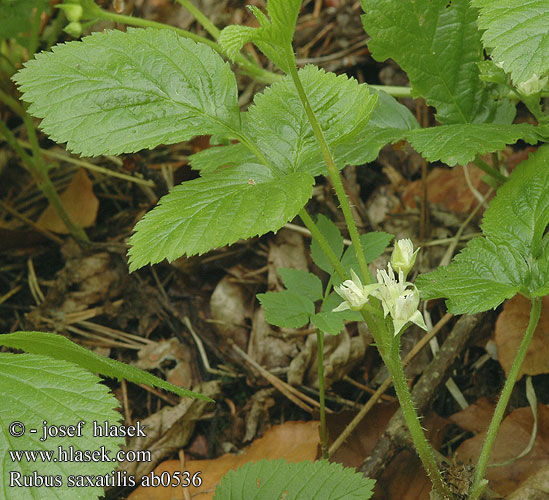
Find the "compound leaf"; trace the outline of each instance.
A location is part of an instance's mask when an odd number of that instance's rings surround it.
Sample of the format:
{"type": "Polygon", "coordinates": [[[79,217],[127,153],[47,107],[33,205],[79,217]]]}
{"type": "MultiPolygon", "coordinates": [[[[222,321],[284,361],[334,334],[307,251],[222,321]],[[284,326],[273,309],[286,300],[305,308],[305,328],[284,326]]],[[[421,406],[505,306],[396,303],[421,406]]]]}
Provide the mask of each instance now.
{"type": "Polygon", "coordinates": [[[501,187],[486,213],[481,227],[485,236],[473,239],[454,259],[448,266],[442,267],[429,274],[419,276],[416,282],[425,298],[446,297],[448,310],[453,314],[474,313],[497,307],[503,300],[511,298],[518,292],[528,297],[541,296],[549,287],[549,238],[544,234],[549,223],[549,146],[543,146],[527,160],[518,165],[506,183],[501,187]]]}
{"type": "Polygon", "coordinates": [[[184,38],[169,30],[128,28],[126,33],[117,30],[92,34],[84,39],[55,46],[52,52],[41,52],[13,77],[23,94],[23,99],[31,103],[29,113],[43,120],[40,127],[56,142],[67,142],[68,149],[86,156],[127,153],[190,139],[195,135],[216,134],[231,137],[241,128],[235,77],[227,63],[209,47],[184,38]]]}
{"type": "Polygon", "coordinates": [[[437,118],[442,124],[494,121],[498,115],[496,103],[488,98],[488,94],[479,78],[479,69],[477,65],[483,58],[481,39],[476,23],[477,11],[469,7],[469,0],[417,0],[413,1],[389,0],[362,0],[364,29],[372,37],[368,45],[375,59],[381,61],[391,57],[405,70],[410,79],[414,96],[420,96],[437,109],[437,118]]]}
{"type": "Polygon", "coordinates": [[[130,240],[130,270],[135,270],[149,263],[157,263],[164,259],[171,261],[183,255],[203,254],[213,248],[236,242],[239,238],[247,238],[277,230],[294,217],[303,207],[312,194],[313,178],[307,173],[292,173],[277,179],[266,166],[255,164],[246,164],[214,172],[205,177],[185,182],[175,188],[160,200],[159,204],[136,224],[134,233],[130,240]]]}
{"type": "Polygon", "coordinates": [[[214,496],[214,500],[230,500],[275,499],[285,498],[289,500],[348,500],[353,499],[368,500],[372,495],[375,481],[364,477],[353,469],[344,467],[339,464],[326,461],[289,463],[283,459],[271,461],[263,460],[258,462],[246,464],[235,471],[228,472],[217,487],[214,496]]]}
{"type": "MultiPolygon", "coordinates": [[[[117,425],[122,417],[115,410],[120,404],[97,376],[71,362],[35,354],[0,353],[0,393],[2,397],[0,408],[0,461],[3,465],[0,483],[0,498],[7,500],[57,500],[61,498],[72,498],[86,500],[94,500],[103,495],[103,487],[89,487],[77,488],[68,486],[68,477],[80,475],[103,478],[117,468],[116,454],[124,443],[124,438],[99,438],[93,436],[92,421],[103,423],[106,419],[112,425],[117,425]],[[81,420],[86,423],[81,427],[82,435],[78,437],[56,437],[42,441],[44,420],[50,425],[77,425],[81,420]],[[58,454],[58,448],[62,447],[67,454],[70,446],[75,452],[87,450],[95,452],[103,446],[110,460],[84,462],[71,460],[58,454]],[[17,481],[23,484],[23,476],[35,478],[34,474],[41,476],[59,476],[58,480],[61,484],[57,487],[18,487],[17,481]],[[35,462],[30,458],[13,459],[11,455],[17,450],[29,450],[44,454],[51,454],[50,460],[38,456],[35,462]],[[15,437],[8,430],[13,422],[21,422],[26,428],[23,435],[15,437]]],[[[14,430],[20,431],[23,427],[17,426],[14,430]]]]}
{"type": "Polygon", "coordinates": [[[535,126],[525,123],[514,125],[507,125],[488,123],[479,124],[456,124],[413,130],[407,133],[406,137],[414,149],[422,154],[428,162],[441,161],[451,166],[458,164],[465,165],[470,162],[478,155],[501,150],[508,144],[512,144],[521,139],[533,145],[539,140],[535,126]]]}
{"type": "Polygon", "coordinates": [[[471,4],[480,10],[478,21],[479,28],[485,30],[482,36],[482,41],[486,47],[492,49],[491,55],[495,62],[501,64],[504,70],[510,74],[515,85],[528,80],[533,77],[541,77],[549,72],[549,60],[547,56],[549,52],[549,10],[546,0],[508,0],[504,2],[497,0],[472,0],[471,4]]]}
{"type": "Polygon", "coordinates": [[[322,283],[317,276],[305,270],[288,268],[278,268],[277,271],[281,277],[284,285],[287,289],[295,293],[302,295],[314,302],[323,298],[322,283]]]}
{"type": "MultiPolygon", "coordinates": [[[[286,76],[282,81],[276,83],[254,98],[254,105],[249,108],[245,121],[245,130],[247,134],[273,165],[285,172],[305,171],[313,175],[324,173],[326,169],[321,153],[309,121],[291,78],[286,76]]],[[[298,72],[314,112],[331,150],[343,155],[347,148],[354,148],[357,134],[365,127],[376,105],[377,96],[369,91],[367,85],[359,85],[356,80],[345,76],[326,72],[312,65],[308,65],[298,72]]]]}
{"type": "Polygon", "coordinates": [[[267,5],[268,18],[260,9],[254,6],[249,7],[255,15],[260,26],[256,28],[233,25],[226,27],[221,33],[217,42],[222,46],[229,58],[234,59],[241,49],[243,45],[249,42],[254,42],[263,53],[283,71],[289,72],[290,65],[295,64],[291,46],[294,32],[302,0],[268,0],[267,5]]]}
{"type": "Polygon", "coordinates": [[[158,387],[175,393],[181,396],[211,401],[210,399],[200,394],[178,387],[136,367],[102,356],[79,345],[62,336],[50,333],[40,332],[19,332],[0,335],[0,345],[22,350],[34,354],[44,355],[56,360],[67,361],[78,365],[94,373],[99,373],[105,376],[123,379],[136,383],[149,385],[153,387],[158,387]]]}
{"type": "Polygon", "coordinates": [[[269,292],[256,295],[258,299],[265,310],[265,318],[267,322],[273,325],[286,328],[299,328],[309,323],[309,318],[314,312],[314,303],[308,298],[298,293],[288,290],[284,290],[279,292],[269,292]]]}

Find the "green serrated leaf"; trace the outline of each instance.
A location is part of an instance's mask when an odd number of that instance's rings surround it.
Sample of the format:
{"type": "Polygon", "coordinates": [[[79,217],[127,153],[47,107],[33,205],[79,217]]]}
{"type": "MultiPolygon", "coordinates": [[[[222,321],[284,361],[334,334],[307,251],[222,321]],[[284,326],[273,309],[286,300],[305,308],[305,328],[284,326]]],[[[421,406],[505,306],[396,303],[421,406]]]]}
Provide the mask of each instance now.
{"type": "Polygon", "coordinates": [[[94,500],[103,495],[103,487],[93,487],[77,488],[68,486],[68,475],[109,476],[117,468],[116,453],[124,443],[124,438],[103,438],[93,437],[93,421],[102,423],[106,420],[112,425],[117,425],[122,418],[116,410],[119,403],[97,376],[71,362],[34,354],[22,354],[0,353],[0,393],[2,397],[0,408],[0,461],[3,465],[0,483],[0,497],[5,500],[58,500],[62,498],[81,500],[94,500]],[[70,445],[75,452],[87,450],[96,451],[103,446],[112,461],[98,461],[80,462],[67,458],[65,462],[57,460],[58,450],[61,445],[68,455],[70,445]],[[43,421],[50,425],[77,425],[81,420],[86,423],[81,427],[82,437],[57,437],[39,441],[43,436],[43,421]],[[33,476],[34,473],[43,476],[59,476],[60,487],[17,487],[16,479],[23,483],[28,484],[22,476],[33,476]],[[37,457],[36,461],[25,460],[12,460],[9,450],[35,450],[39,453],[51,454],[50,460],[37,457]],[[25,427],[25,434],[17,438],[7,431],[13,422],[21,422],[25,427]]]}
{"type": "Polygon", "coordinates": [[[477,155],[501,150],[508,144],[513,144],[519,140],[523,140],[531,144],[537,143],[539,139],[536,126],[525,123],[514,125],[504,125],[488,123],[480,124],[457,124],[413,130],[407,133],[406,137],[414,149],[422,154],[428,162],[441,161],[451,166],[458,164],[465,165],[473,160],[477,155]]]}
{"type": "Polygon", "coordinates": [[[502,64],[505,71],[510,73],[515,85],[526,81],[534,76],[541,77],[549,72],[549,60],[547,56],[549,52],[549,8],[546,0],[508,0],[504,2],[497,0],[471,0],[471,4],[479,9],[478,25],[480,29],[485,30],[482,36],[482,40],[487,48],[492,49],[492,58],[498,63],[502,64]]]}
{"type": "MultiPolygon", "coordinates": [[[[307,116],[291,78],[286,76],[282,81],[275,83],[262,94],[256,94],[253,104],[246,114],[244,129],[246,133],[273,165],[285,172],[305,171],[313,175],[325,174],[327,172],[320,149],[307,116]]],[[[371,93],[366,85],[359,85],[357,81],[344,75],[329,73],[309,64],[298,72],[308,98],[330,149],[343,156],[347,149],[355,149],[357,134],[362,131],[368,122],[377,102],[376,94],[371,93]]]]}
{"type": "Polygon", "coordinates": [[[305,270],[286,268],[278,268],[277,271],[280,275],[286,289],[303,296],[314,302],[323,298],[322,283],[317,276],[305,270]]]}
{"type": "Polygon", "coordinates": [[[549,223],[549,145],[545,145],[532,154],[514,170],[509,180],[498,189],[497,196],[491,201],[489,210],[486,211],[482,224],[483,232],[488,236],[498,237],[510,242],[526,258],[532,257],[537,258],[541,252],[543,236],[549,223]]]}
{"type": "MultiPolygon", "coordinates": [[[[343,255],[344,241],[340,231],[333,222],[320,213],[317,220],[317,227],[326,240],[338,259],[343,255]]],[[[329,274],[333,274],[334,268],[329,258],[325,255],[317,241],[314,238],[311,243],[311,255],[314,262],[318,267],[329,274]]]]}
{"type": "Polygon", "coordinates": [[[344,319],[341,314],[342,313],[336,312],[327,311],[321,312],[312,315],[310,319],[314,326],[324,333],[331,335],[338,335],[342,330],[344,326],[344,319]]]}
{"type": "Polygon", "coordinates": [[[366,126],[359,132],[354,141],[349,144],[345,143],[342,147],[336,147],[335,156],[341,163],[352,165],[361,165],[373,161],[378,157],[380,149],[387,144],[397,142],[405,137],[406,132],[419,128],[419,124],[407,107],[399,103],[395,98],[383,91],[373,90],[371,91],[378,96],[377,104],[366,126]]]}
{"type": "Polygon", "coordinates": [[[488,98],[488,93],[480,79],[477,63],[483,60],[482,46],[476,22],[477,12],[469,6],[469,0],[417,0],[413,2],[397,0],[362,0],[364,29],[372,37],[368,45],[375,59],[381,61],[392,57],[408,74],[413,90],[413,96],[423,96],[428,104],[437,108],[437,119],[444,124],[493,122],[498,116],[498,104],[488,98]]]}
{"type": "Polygon", "coordinates": [[[147,264],[160,262],[164,259],[171,261],[183,255],[203,254],[213,248],[233,243],[242,238],[248,238],[271,231],[276,231],[295,216],[311,196],[314,180],[308,173],[294,173],[276,179],[265,165],[247,164],[215,172],[206,177],[184,182],[162,198],[157,206],[140,220],[135,227],[135,232],[129,241],[130,271],[135,270],[147,264]]]}
{"type": "Polygon", "coordinates": [[[241,49],[243,45],[249,42],[254,42],[263,53],[282,70],[288,73],[290,65],[295,64],[291,46],[296,23],[301,5],[301,0],[267,0],[267,11],[269,18],[255,6],[249,6],[259,24],[259,28],[254,28],[243,26],[229,26],[222,31],[217,42],[222,46],[229,58],[234,59],[241,49]]]}
{"type": "Polygon", "coordinates": [[[215,491],[214,500],[240,500],[263,499],[310,500],[347,500],[354,499],[367,500],[372,496],[375,480],[366,478],[351,468],[345,468],[339,464],[326,461],[289,463],[282,459],[272,461],[262,460],[258,462],[246,464],[235,471],[231,471],[225,475],[215,491]]]}
{"type": "Polygon", "coordinates": [[[108,377],[113,377],[164,389],[185,397],[189,397],[211,401],[209,398],[174,385],[135,367],[97,354],[77,344],[62,336],[50,333],[40,332],[19,332],[0,335],[0,345],[23,350],[30,353],[48,356],[56,360],[67,361],[78,365],[92,372],[101,374],[108,377]]]}
{"type": "Polygon", "coordinates": [[[23,99],[31,104],[28,112],[43,120],[40,127],[56,142],[67,142],[68,149],[86,156],[127,153],[186,140],[198,135],[217,134],[232,137],[241,129],[235,77],[227,63],[209,47],[181,37],[170,30],[128,28],[128,32],[114,31],[92,34],[84,39],[55,46],[51,52],[40,53],[13,77],[23,94],[23,99]]]}
{"type": "Polygon", "coordinates": [[[214,146],[194,154],[189,157],[189,161],[193,169],[199,170],[202,175],[208,174],[222,168],[240,165],[247,163],[252,163],[258,160],[249,149],[241,143],[224,146],[214,146]]]}
{"type": "Polygon", "coordinates": [[[515,169],[508,180],[499,190],[486,213],[481,227],[486,237],[473,239],[455,258],[449,266],[442,267],[429,274],[419,276],[416,283],[425,298],[446,297],[448,310],[453,314],[474,313],[497,307],[504,300],[512,297],[519,292],[528,297],[539,296],[549,289],[549,239],[544,234],[549,223],[549,146],[543,146],[515,169]]]}
{"type": "Polygon", "coordinates": [[[285,290],[278,292],[269,292],[261,294],[256,294],[258,299],[265,310],[265,318],[267,322],[273,325],[286,328],[299,328],[309,323],[310,315],[314,314],[314,303],[308,298],[298,293],[292,291],[285,290]]]}

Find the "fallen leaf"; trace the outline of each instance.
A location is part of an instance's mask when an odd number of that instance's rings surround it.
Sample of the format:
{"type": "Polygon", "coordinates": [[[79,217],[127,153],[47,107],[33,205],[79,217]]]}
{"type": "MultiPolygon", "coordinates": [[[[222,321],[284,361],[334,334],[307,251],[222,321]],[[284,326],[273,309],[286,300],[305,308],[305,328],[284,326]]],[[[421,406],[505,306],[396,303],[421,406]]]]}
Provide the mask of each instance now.
{"type": "MultiPolygon", "coordinates": [[[[485,477],[490,481],[490,488],[499,494],[507,496],[529,477],[540,470],[549,467],[549,406],[538,404],[538,433],[532,449],[526,456],[515,461],[511,465],[488,467],[485,477]]],[[[529,442],[533,426],[533,416],[530,407],[524,407],[516,410],[503,420],[490,459],[490,464],[497,464],[502,463],[519,455],[525,449],[529,442]]],[[[456,453],[459,460],[464,463],[476,463],[485,438],[485,432],[481,432],[461,444],[456,453]]],[[[450,420],[456,421],[460,418],[453,415],[450,420]]]]}
{"type": "Polygon", "coordinates": [[[547,466],[530,476],[522,483],[518,489],[506,497],[507,500],[547,500],[549,497],[549,466],[547,466]]]}
{"type": "MultiPolygon", "coordinates": [[[[502,312],[498,317],[495,328],[495,340],[498,351],[498,359],[507,376],[520,343],[524,336],[529,321],[530,307],[530,301],[520,295],[516,295],[513,299],[506,301],[502,312]]],[[[543,305],[539,323],[519,373],[519,379],[524,375],[535,375],[549,373],[549,295],[543,298],[543,305]]]]}
{"type": "MultiPolygon", "coordinates": [[[[61,200],[66,211],[74,223],[80,225],[83,229],[93,225],[96,218],[99,205],[99,201],[93,192],[93,185],[84,169],[79,169],[76,173],[68,187],[60,196],[61,200]]],[[[55,212],[50,204],[38,219],[36,224],[41,228],[60,234],[68,234],[69,230],[55,212]]]]}
{"type": "MultiPolygon", "coordinates": [[[[162,463],[153,471],[157,476],[165,472],[172,474],[177,471],[188,471],[192,475],[199,472],[203,482],[198,488],[189,486],[190,497],[202,500],[211,500],[216,486],[224,475],[230,470],[234,470],[248,462],[255,462],[262,459],[277,459],[284,458],[289,462],[311,461],[316,460],[319,442],[318,435],[318,421],[309,422],[288,422],[275,426],[265,433],[263,437],[255,441],[241,455],[226,454],[216,459],[210,460],[187,460],[183,466],[179,460],[169,460],[162,463]]],[[[163,500],[184,499],[182,490],[171,487],[146,488],[139,486],[128,498],[128,500],[163,500]]]]}

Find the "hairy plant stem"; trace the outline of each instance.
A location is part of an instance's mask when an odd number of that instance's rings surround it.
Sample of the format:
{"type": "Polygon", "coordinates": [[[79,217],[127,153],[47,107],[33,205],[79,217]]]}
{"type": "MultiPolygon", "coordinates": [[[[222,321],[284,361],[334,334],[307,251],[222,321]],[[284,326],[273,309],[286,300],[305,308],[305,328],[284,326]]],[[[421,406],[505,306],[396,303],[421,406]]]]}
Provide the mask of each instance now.
{"type": "MultiPolygon", "coordinates": [[[[143,27],[148,27],[171,30],[186,38],[188,38],[196,42],[206,44],[224,57],[226,55],[218,43],[209,39],[180,28],[163,23],[158,22],[136,17],[113,13],[97,7],[89,11],[89,14],[94,17],[132,26],[143,27]]],[[[248,74],[261,82],[269,84],[279,80],[281,77],[269,71],[265,70],[241,54],[238,54],[235,58],[235,62],[248,74]]]]}
{"type": "Polygon", "coordinates": [[[540,318],[542,303],[540,298],[533,298],[532,302],[529,321],[525,334],[518,349],[502,391],[487,432],[485,439],[474,474],[473,481],[470,491],[470,500],[478,500],[482,494],[487,484],[483,478],[487,467],[492,448],[494,443],[509,400],[532,339],[540,318]]]}
{"type": "Polygon", "coordinates": [[[320,428],[319,430],[322,459],[329,459],[328,448],[328,436],[326,424],[325,401],[324,369],[324,333],[316,328],[317,344],[318,381],[319,391],[320,417],[320,428]]]}
{"type": "Polygon", "coordinates": [[[507,181],[507,177],[506,177],[494,168],[486,163],[481,158],[478,154],[473,162],[473,163],[482,170],[496,180],[499,184],[503,184],[507,181]]]}
{"type": "Polygon", "coordinates": [[[357,227],[352,214],[349,201],[345,192],[339,171],[336,166],[332,155],[323,133],[310,104],[301,82],[296,68],[294,64],[289,64],[290,74],[295,85],[299,96],[320,147],[323,157],[328,169],[328,173],[333,185],[341,207],[357,259],[362,277],[363,282],[367,284],[372,282],[362,247],[357,227]]]}

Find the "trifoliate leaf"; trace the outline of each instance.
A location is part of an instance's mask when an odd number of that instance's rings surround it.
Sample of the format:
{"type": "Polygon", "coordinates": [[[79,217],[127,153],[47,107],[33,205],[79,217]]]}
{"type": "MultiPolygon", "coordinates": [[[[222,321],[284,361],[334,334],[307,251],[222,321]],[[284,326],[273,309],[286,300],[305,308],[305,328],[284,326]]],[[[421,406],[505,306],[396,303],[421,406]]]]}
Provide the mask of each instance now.
{"type": "Polygon", "coordinates": [[[546,75],[549,71],[549,60],[547,56],[549,52],[549,8],[546,0],[508,0],[504,2],[497,0],[472,0],[471,4],[479,9],[478,25],[481,30],[485,30],[482,36],[482,40],[486,48],[492,49],[491,55],[495,62],[500,63],[505,71],[510,73],[515,85],[528,80],[534,76],[540,77],[546,75]]]}
{"type": "Polygon", "coordinates": [[[308,173],[294,173],[276,179],[265,165],[247,164],[214,172],[206,177],[184,182],[162,198],[157,206],[140,220],[135,227],[135,232],[129,241],[130,271],[151,263],[157,263],[164,259],[171,261],[183,255],[203,254],[213,248],[233,243],[242,238],[248,238],[279,229],[299,212],[311,196],[314,180],[308,173]]]}
{"type": "Polygon", "coordinates": [[[493,122],[497,116],[497,104],[488,98],[488,93],[479,78],[478,62],[483,60],[483,50],[476,22],[478,12],[469,6],[469,0],[417,0],[413,1],[391,0],[362,0],[364,29],[372,37],[368,45],[375,59],[379,62],[392,57],[406,72],[411,82],[414,96],[425,98],[427,103],[436,108],[438,120],[444,124],[493,122]]]}
{"type": "Polygon", "coordinates": [[[71,341],[65,337],[51,333],[39,332],[20,332],[0,335],[0,345],[23,350],[30,353],[48,356],[56,360],[64,360],[78,365],[94,373],[98,373],[108,377],[113,377],[120,380],[124,379],[139,384],[146,384],[152,387],[158,387],[172,392],[181,396],[207,400],[212,400],[202,395],[174,385],[151,374],[135,367],[97,354],[71,341]]]}
{"type": "Polygon", "coordinates": [[[286,268],[278,268],[277,271],[281,276],[284,286],[289,290],[295,293],[302,295],[314,302],[323,298],[322,283],[317,276],[305,270],[286,268]]]}
{"type": "Polygon", "coordinates": [[[378,157],[380,149],[387,144],[396,142],[404,138],[408,131],[419,128],[419,124],[407,107],[399,103],[396,99],[385,92],[376,90],[370,90],[378,96],[377,104],[367,124],[350,144],[345,143],[342,147],[336,147],[334,154],[337,159],[344,164],[361,165],[373,161],[378,157]]]}
{"type": "MultiPolygon", "coordinates": [[[[285,172],[304,171],[314,175],[325,173],[326,169],[320,150],[309,121],[291,78],[286,76],[282,81],[276,83],[254,98],[254,105],[250,107],[245,119],[245,132],[259,148],[273,166],[285,172]]],[[[328,73],[310,64],[298,72],[308,98],[330,149],[343,156],[347,150],[356,148],[356,135],[364,129],[375,107],[377,96],[369,91],[367,85],[359,85],[357,81],[344,75],[337,76],[332,73],[328,73]]]]}
{"type": "Polygon", "coordinates": [[[299,328],[309,323],[309,319],[310,315],[314,314],[314,303],[308,298],[298,293],[288,290],[284,290],[279,292],[269,292],[261,294],[256,294],[258,299],[265,310],[265,318],[268,323],[276,326],[288,328],[299,328]]]}
{"type": "MultiPolygon", "coordinates": [[[[333,222],[323,215],[319,214],[316,224],[318,229],[327,241],[330,247],[334,252],[337,258],[340,259],[343,253],[344,245],[344,241],[340,231],[333,222]]],[[[313,239],[311,243],[311,255],[314,262],[319,268],[325,271],[329,274],[333,274],[334,268],[328,256],[324,253],[316,239],[313,239]]]]}
{"type": "MultiPolygon", "coordinates": [[[[124,437],[102,438],[93,436],[93,421],[103,424],[106,420],[111,425],[118,425],[122,416],[115,410],[120,404],[97,376],[73,363],[41,355],[0,353],[0,393],[2,397],[0,408],[0,461],[3,465],[0,483],[0,497],[5,500],[57,500],[66,498],[86,500],[94,500],[103,495],[103,486],[109,486],[105,479],[113,481],[112,474],[117,467],[116,454],[124,443],[124,437]],[[41,441],[43,437],[44,421],[50,426],[71,425],[76,426],[82,421],[80,437],[54,437],[41,441]],[[85,451],[101,455],[102,446],[108,460],[96,461],[79,461],[70,458],[71,448],[73,458],[85,451]],[[94,487],[77,487],[69,485],[70,476],[87,476],[93,478],[94,487]],[[21,422],[25,427],[24,434],[18,437],[7,431],[13,422],[21,422]],[[26,487],[30,476],[38,483],[38,476],[49,482],[39,487],[26,487]],[[57,477],[59,487],[45,487],[57,477]],[[24,456],[17,459],[18,452],[24,456]],[[35,460],[30,457],[34,452],[35,460]]],[[[23,429],[20,425],[16,425],[15,432],[23,429]]]]}
{"type": "Polygon", "coordinates": [[[270,461],[263,460],[255,463],[250,463],[226,474],[216,489],[213,500],[285,499],[290,500],[349,500],[353,499],[368,500],[372,495],[375,481],[365,477],[351,468],[345,468],[339,464],[326,461],[289,463],[283,459],[270,461]]]}
{"type": "Polygon", "coordinates": [[[497,307],[503,300],[511,298],[518,292],[530,298],[542,295],[549,291],[549,238],[544,235],[549,223],[549,146],[543,146],[527,160],[519,164],[491,202],[481,226],[485,237],[472,239],[448,266],[442,267],[429,274],[419,276],[416,283],[425,298],[446,297],[448,310],[453,314],[474,313],[497,307]]]}
{"type": "Polygon", "coordinates": [[[29,112],[42,120],[41,127],[55,142],[67,142],[68,149],[86,156],[127,153],[186,140],[198,135],[217,134],[231,137],[241,128],[235,77],[227,63],[211,48],[184,38],[169,30],[128,28],[128,32],[114,31],[93,34],[81,40],[57,45],[52,51],[39,54],[13,77],[23,94],[23,99],[31,104],[29,112]]]}
{"type": "Polygon", "coordinates": [[[324,333],[331,335],[338,335],[342,330],[344,326],[344,319],[340,312],[324,311],[326,312],[320,312],[312,315],[310,319],[314,326],[324,333]]]}
{"type": "Polygon", "coordinates": [[[519,140],[523,140],[531,144],[538,142],[539,138],[536,132],[537,127],[526,123],[514,125],[504,125],[488,123],[480,124],[455,124],[414,130],[407,133],[406,137],[414,149],[422,154],[428,162],[441,161],[451,166],[458,164],[465,165],[473,160],[477,155],[501,150],[508,144],[513,144],[519,140]]]}
{"type": "Polygon", "coordinates": [[[250,7],[259,24],[259,28],[254,28],[243,26],[229,26],[222,31],[217,42],[222,46],[229,58],[234,59],[241,49],[243,45],[249,42],[254,42],[263,53],[280,68],[287,73],[291,64],[295,66],[293,51],[291,47],[294,31],[302,0],[268,0],[267,5],[268,17],[254,5],[250,7]]]}

